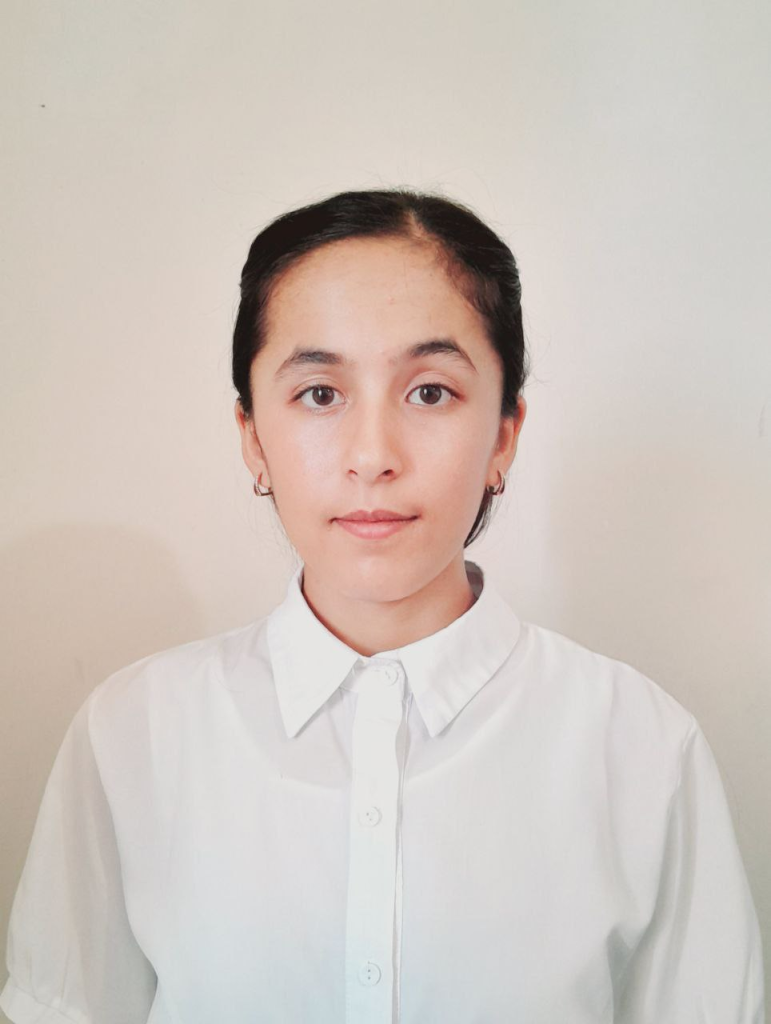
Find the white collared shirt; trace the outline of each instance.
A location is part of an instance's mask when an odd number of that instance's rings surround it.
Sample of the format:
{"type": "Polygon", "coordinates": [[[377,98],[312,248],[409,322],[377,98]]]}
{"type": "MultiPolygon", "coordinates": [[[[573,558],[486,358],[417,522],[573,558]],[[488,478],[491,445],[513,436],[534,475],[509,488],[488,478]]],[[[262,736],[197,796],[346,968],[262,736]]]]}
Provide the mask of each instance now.
{"type": "Polygon", "coordinates": [[[269,616],[242,628],[155,654],[110,676],[87,697],[67,730],[46,787],[10,918],[7,979],[0,1006],[15,1024],[605,1024],[763,1024],[763,980],[760,930],[717,764],[696,719],[671,696],[631,666],[591,651],[554,631],[522,621],[477,564],[465,562],[477,602],[446,628],[401,648],[363,658],[322,625],[303,597],[299,564],[283,601],[269,616]]]}

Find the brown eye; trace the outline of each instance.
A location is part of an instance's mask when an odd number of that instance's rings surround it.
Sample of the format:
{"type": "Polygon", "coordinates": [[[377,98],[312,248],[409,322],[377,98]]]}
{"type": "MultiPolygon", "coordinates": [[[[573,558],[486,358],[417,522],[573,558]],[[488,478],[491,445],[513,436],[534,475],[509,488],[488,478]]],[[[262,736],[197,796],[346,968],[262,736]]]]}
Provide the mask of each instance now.
{"type": "Polygon", "coordinates": [[[322,397],[322,401],[317,404],[326,405],[330,403],[326,400],[333,394],[333,389],[321,386],[312,388],[311,391],[316,399],[320,394],[322,397]]]}
{"type": "Polygon", "coordinates": [[[411,394],[419,393],[422,400],[421,404],[425,403],[426,406],[444,406],[448,405],[457,397],[456,393],[446,386],[438,383],[426,383],[416,388],[411,394]],[[450,396],[449,400],[445,402],[441,402],[441,391],[447,392],[450,396]]]}
{"type": "Polygon", "coordinates": [[[294,397],[294,401],[299,401],[308,408],[313,408],[318,409],[330,407],[332,403],[328,399],[335,394],[336,389],[328,386],[314,385],[306,388],[294,397]],[[311,402],[300,401],[309,393],[314,397],[311,402]],[[322,401],[315,401],[318,397],[322,401]]]}

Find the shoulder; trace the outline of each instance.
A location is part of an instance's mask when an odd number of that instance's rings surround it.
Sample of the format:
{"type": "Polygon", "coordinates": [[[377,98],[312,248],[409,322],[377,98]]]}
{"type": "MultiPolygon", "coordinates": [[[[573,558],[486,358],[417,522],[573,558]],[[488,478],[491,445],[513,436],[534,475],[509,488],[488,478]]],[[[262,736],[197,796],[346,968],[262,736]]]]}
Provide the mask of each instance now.
{"type": "Polygon", "coordinates": [[[543,687],[552,701],[574,725],[590,734],[602,730],[604,742],[626,746],[630,757],[637,751],[646,758],[667,747],[677,760],[698,726],[695,716],[659,683],[628,662],[599,652],[555,630],[531,623],[522,623],[526,652],[522,667],[528,666],[538,687],[543,687]]]}
{"type": "Polygon", "coordinates": [[[87,699],[89,718],[93,729],[107,728],[112,723],[122,723],[150,716],[156,719],[167,711],[179,714],[197,698],[201,698],[213,689],[226,686],[233,671],[247,658],[258,653],[262,645],[265,616],[248,624],[151,653],[113,672],[96,686],[87,699]]]}

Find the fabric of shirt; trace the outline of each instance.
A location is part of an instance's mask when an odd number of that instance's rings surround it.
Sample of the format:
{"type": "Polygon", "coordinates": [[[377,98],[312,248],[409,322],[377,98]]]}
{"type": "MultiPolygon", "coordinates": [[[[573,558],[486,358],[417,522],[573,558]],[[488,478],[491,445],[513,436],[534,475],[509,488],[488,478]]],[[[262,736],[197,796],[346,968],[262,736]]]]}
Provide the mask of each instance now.
{"type": "Polygon", "coordinates": [[[8,934],[8,971],[0,1006],[15,1024],[545,1024],[762,1024],[764,997],[760,930],[718,765],[695,717],[661,687],[626,663],[599,654],[556,632],[521,620],[488,575],[468,559],[465,568],[476,599],[467,611],[441,630],[400,648],[364,657],[336,637],[313,612],[302,591],[302,562],[292,576],[284,599],[270,614],[246,626],[152,655],[102,680],[81,705],[65,734],[47,782],[12,909],[8,934]]]}

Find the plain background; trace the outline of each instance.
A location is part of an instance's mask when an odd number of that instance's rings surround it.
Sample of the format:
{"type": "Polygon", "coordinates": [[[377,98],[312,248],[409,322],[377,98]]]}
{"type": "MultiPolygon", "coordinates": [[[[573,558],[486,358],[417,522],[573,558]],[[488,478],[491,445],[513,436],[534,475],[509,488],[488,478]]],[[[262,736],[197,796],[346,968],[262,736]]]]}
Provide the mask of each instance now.
{"type": "Polygon", "coordinates": [[[308,2],[257,4],[243,0],[5,0],[0,65],[3,139],[0,388],[2,634],[0,924],[4,930],[46,780],[67,726],[87,694],[111,671],[155,650],[238,626],[266,613],[281,599],[294,559],[267,502],[256,499],[239,451],[228,365],[240,270],[253,235],[280,212],[343,189],[405,185],[442,191],[473,206],[510,244],[520,263],[533,372],[525,392],[530,408],[508,485],[489,533],[467,551],[493,578],[521,616],[642,669],[696,715],[718,759],[764,932],[768,977],[771,948],[771,358],[769,299],[771,204],[771,6],[750,0],[642,2],[308,2]]]}

